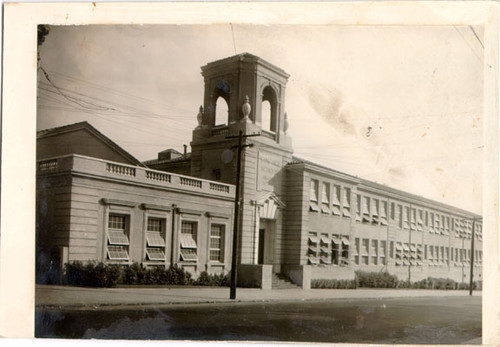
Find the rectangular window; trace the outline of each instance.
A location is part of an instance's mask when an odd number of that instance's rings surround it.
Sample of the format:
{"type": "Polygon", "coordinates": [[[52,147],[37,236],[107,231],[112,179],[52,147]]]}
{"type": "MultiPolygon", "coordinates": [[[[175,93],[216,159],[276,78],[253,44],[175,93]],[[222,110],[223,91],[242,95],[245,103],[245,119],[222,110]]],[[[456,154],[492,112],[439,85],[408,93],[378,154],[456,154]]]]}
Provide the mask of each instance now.
{"type": "Polygon", "coordinates": [[[323,233],[325,234],[321,234],[320,241],[320,259],[321,263],[326,264],[331,264],[330,240],[330,239],[328,235],[329,234],[323,233]]]}
{"type": "Polygon", "coordinates": [[[403,228],[403,206],[398,204],[397,216],[397,220],[399,228],[403,228]]]}
{"type": "Polygon", "coordinates": [[[346,217],[351,217],[351,208],[350,210],[351,202],[351,189],[349,188],[344,188],[343,191],[342,205],[343,207],[343,216],[346,217]]]}
{"type": "Polygon", "coordinates": [[[370,223],[370,218],[371,214],[370,209],[370,198],[368,197],[363,197],[363,201],[362,212],[363,216],[362,217],[362,222],[366,223],[370,223]]]}
{"type": "Polygon", "coordinates": [[[403,228],[405,229],[409,229],[409,219],[410,211],[409,207],[405,207],[404,209],[403,222],[403,228]]]}
{"type": "Polygon", "coordinates": [[[198,261],[197,252],[197,223],[188,221],[182,221],[181,227],[180,242],[180,259],[183,261],[198,261]]]}
{"type": "Polygon", "coordinates": [[[377,259],[378,253],[378,240],[371,240],[371,264],[376,265],[378,265],[378,257],[377,259]]]}
{"type": "Polygon", "coordinates": [[[308,238],[308,248],[307,253],[309,264],[314,265],[318,265],[319,263],[319,259],[318,255],[319,251],[319,239],[316,232],[310,232],[308,238]]]}
{"type": "Polygon", "coordinates": [[[372,223],[377,224],[379,224],[379,200],[375,199],[373,199],[372,202],[372,207],[373,205],[372,212],[372,223]]]}
{"type": "Polygon", "coordinates": [[[108,227],[107,250],[107,259],[115,261],[125,261],[129,260],[128,248],[129,244],[128,229],[128,215],[109,214],[108,219],[108,227]]]}
{"type": "Polygon", "coordinates": [[[393,202],[391,202],[390,216],[391,220],[395,220],[395,203],[393,202]]]}
{"type": "Polygon", "coordinates": [[[165,219],[160,218],[148,217],[147,219],[146,242],[146,256],[148,260],[155,261],[165,261],[165,244],[165,219]]]}
{"type": "Polygon", "coordinates": [[[427,211],[425,211],[425,226],[428,227],[429,225],[429,212],[427,211]]]}
{"type": "Polygon", "coordinates": [[[340,186],[336,185],[334,185],[333,188],[332,207],[332,211],[334,215],[339,215],[341,214],[340,207],[340,186]]]}
{"type": "Polygon", "coordinates": [[[417,230],[419,231],[423,231],[423,210],[418,210],[417,223],[417,230]]]}
{"type": "Polygon", "coordinates": [[[411,209],[410,223],[412,230],[415,230],[416,228],[416,209],[414,208],[411,209]]]}
{"type": "Polygon", "coordinates": [[[326,214],[330,214],[330,184],[323,181],[322,186],[321,205],[321,211],[326,214]]]}
{"type": "Polygon", "coordinates": [[[360,240],[359,238],[355,238],[355,246],[353,250],[354,260],[356,265],[359,265],[360,244],[360,240]]]}
{"type": "Polygon", "coordinates": [[[430,233],[434,233],[434,221],[435,223],[434,213],[431,212],[430,214],[429,225],[429,231],[430,233]]]}
{"type": "Polygon", "coordinates": [[[364,265],[368,265],[369,263],[369,252],[368,254],[369,248],[369,240],[367,239],[362,239],[362,248],[361,252],[362,258],[362,264],[364,265]]]}
{"type": "Polygon", "coordinates": [[[340,261],[340,256],[341,240],[338,235],[333,235],[332,240],[332,263],[338,265],[340,261]]]}
{"type": "Polygon", "coordinates": [[[383,241],[380,241],[380,251],[379,256],[380,254],[380,261],[381,265],[386,265],[386,256],[387,246],[386,248],[387,243],[385,240],[381,240],[383,241]]]}
{"type": "Polygon", "coordinates": [[[318,180],[312,179],[311,178],[310,185],[310,211],[317,212],[319,211],[318,198],[318,187],[319,183],[318,180]]]}
{"type": "Polygon", "coordinates": [[[347,236],[342,236],[342,251],[341,255],[340,264],[342,266],[349,265],[349,252],[350,244],[349,237],[347,236]]]}
{"type": "Polygon", "coordinates": [[[381,225],[387,225],[387,201],[382,201],[380,213],[380,221],[381,225]]]}
{"type": "Polygon", "coordinates": [[[221,224],[211,224],[210,229],[209,252],[209,260],[216,262],[223,262],[224,239],[225,235],[225,225],[221,224]]]}
{"type": "Polygon", "coordinates": [[[391,259],[394,258],[394,241],[390,241],[390,257],[391,259]]]}
{"type": "Polygon", "coordinates": [[[361,195],[357,194],[356,195],[356,221],[361,221],[361,195]]]}

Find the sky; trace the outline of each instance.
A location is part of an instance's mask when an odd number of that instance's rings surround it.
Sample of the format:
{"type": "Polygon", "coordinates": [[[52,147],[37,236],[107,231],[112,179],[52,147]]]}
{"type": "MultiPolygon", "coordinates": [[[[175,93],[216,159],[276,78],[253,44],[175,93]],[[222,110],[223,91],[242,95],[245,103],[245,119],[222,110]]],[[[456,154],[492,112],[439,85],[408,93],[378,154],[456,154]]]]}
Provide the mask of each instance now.
{"type": "Polygon", "coordinates": [[[253,25],[219,25],[53,26],[40,49],[40,67],[38,77],[37,130],[64,125],[86,120],[141,161],[155,159],[159,151],[170,147],[182,151],[182,144],[189,144],[199,107],[203,102],[203,82],[200,67],[209,62],[244,52],[252,53],[285,70],[290,76],[286,90],[285,109],[289,118],[289,134],[292,138],[295,155],[341,171],[477,213],[481,212],[483,124],[483,34],[480,27],[461,26],[253,25]]]}

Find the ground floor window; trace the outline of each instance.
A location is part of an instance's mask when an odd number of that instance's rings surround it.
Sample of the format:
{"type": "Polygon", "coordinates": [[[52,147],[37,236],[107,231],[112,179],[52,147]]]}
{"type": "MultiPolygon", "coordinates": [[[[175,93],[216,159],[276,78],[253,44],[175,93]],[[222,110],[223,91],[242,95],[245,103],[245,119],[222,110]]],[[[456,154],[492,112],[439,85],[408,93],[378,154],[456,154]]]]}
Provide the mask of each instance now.
{"type": "Polygon", "coordinates": [[[129,261],[129,252],[128,248],[129,244],[129,215],[113,214],[110,213],[108,217],[108,226],[107,249],[107,259],[114,261],[129,261]]]}
{"type": "Polygon", "coordinates": [[[209,260],[217,262],[223,262],[224,239],[225,235],[225,225],[219,224],[211,224],[210,232],[209,253],[209,260]]]}
{"type": "Polygon", "coordinates": [[[180,261],[198,261],[197,252],[197,223],[188,221],[182,221],[181,225],[180,244],[180,261]]]}
{"type": "Polygon", "coordinates": [[[151,217],[147,217],[146,242],[146,256],[148,260],[153,261],[165,261],[165,228],[166,220],[161,218],[151,217]]]}

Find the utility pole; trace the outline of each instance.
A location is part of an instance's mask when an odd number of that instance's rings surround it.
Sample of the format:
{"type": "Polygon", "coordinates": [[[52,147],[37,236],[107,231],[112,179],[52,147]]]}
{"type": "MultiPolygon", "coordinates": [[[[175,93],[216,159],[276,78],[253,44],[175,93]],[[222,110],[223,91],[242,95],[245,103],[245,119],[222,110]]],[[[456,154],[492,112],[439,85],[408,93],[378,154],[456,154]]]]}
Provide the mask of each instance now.
{"type": "Polygon", "coordinates": [[[226,136],[226,139],[238,138],[238,144],[232,148],[238,148],[237,157],[236,188],[234,210],[233,236],[232,257],[231,275],[230,292],[230,299],[236,299],[237,268],[237,267],[239,224],[240,226],[239,219],[243,197],[240,186],[241,186],[241,162],[243,149],[247,147],[252,147],[254,144],[244,144],[243,140],[248,137],[257,136],[261,134],[253,134],[243,135],[243,133],[240,129],[238,136],[226,136]]]}
{"type": "Polygon", "coordinates": [[[469,291],[469,295],[472,296],[473,288],[473,277],[474,257],[474,248],[475,228],[475,224],[476,218],[474,217],[472,221],[472,228],[471,247],[471,251],[470,261],[471,263],[470,268],[470,272],[469,291]]]}

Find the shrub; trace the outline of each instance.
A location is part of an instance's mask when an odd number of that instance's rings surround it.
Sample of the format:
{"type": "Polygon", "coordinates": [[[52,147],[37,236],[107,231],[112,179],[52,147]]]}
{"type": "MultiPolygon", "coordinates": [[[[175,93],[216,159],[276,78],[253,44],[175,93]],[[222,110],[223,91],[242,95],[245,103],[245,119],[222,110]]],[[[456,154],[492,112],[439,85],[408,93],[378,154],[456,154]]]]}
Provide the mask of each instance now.
{"type": "Polygon", "coordinates": [[[228,273],[228,275],[219,274],[221,275],[213,274],[209,274],[205,271],[202,271],[197,279],[198,280],[194,281],[194,285],[207,286],[229,286],[230,282],[230,278],[228,273]]]}
{"type": "Polygon", "coordinates": [[[356,271],[355,274],[357,283],[359,287],[378,288],[396,288],[398,281],[397,276],[389,274],[388,272],[370,272],[356,271]]]}
{"type": "Polygon", "coordinates": [[[65,282],[70,285],[74,285],[98,287],[115,287],[122,276],[122,270],[119,266],[101,263],[90,262],[86,264],[77,261],[75,262],[65,264],[65,282]]]}
{"type": "Polygon", "coordinates": [[[356,289],[358,285],[356,280],[347,280],[325,279],[313,279],[315,280],[311,280],[311,288],[324,289],[356,289]]]}

